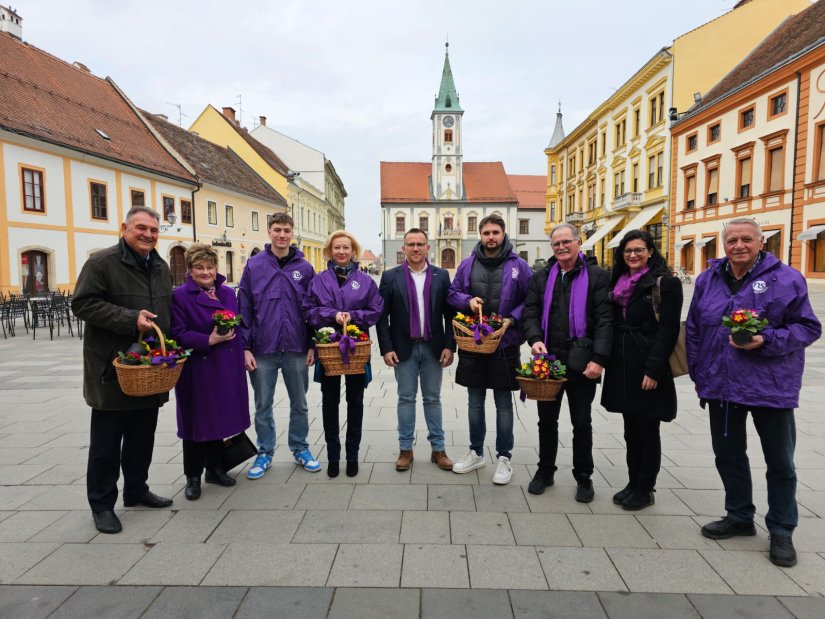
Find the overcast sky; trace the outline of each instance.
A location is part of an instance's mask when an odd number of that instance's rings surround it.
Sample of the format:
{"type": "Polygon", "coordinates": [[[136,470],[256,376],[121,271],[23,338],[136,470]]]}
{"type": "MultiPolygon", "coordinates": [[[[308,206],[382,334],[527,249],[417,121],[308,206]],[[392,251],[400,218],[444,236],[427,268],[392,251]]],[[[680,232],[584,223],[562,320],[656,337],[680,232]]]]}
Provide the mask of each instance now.
{"type": "Polygon", "coordinates": [[[544,149],[552,133],[558,103],[561,99],[565,128],[569,131],[661,48],[670,45],[675,37],[731,10],[736,0],[542,0],[498,2],[487,0],[286,0],[230,2],[206,1],[16,0],[12,5],[23,18],[23,39],[65,60],[83,62],[98,76],[110,76],[139,107],[179,120],[175,104],[181,104],[186,129],[207,104],[241,108],[243,124],[252,129],[254,119],[265,114],[268,125],[324,152],[333,162],[347,189],[346,214],[349,227],[366,247],[380,253],[379,161],[431,161],[431,113],[443,66],[445,40],[449,35],[451,64],[464,115],[464,156],[466,161],[503,161],[507,173],[546,174],[544,149]]]}

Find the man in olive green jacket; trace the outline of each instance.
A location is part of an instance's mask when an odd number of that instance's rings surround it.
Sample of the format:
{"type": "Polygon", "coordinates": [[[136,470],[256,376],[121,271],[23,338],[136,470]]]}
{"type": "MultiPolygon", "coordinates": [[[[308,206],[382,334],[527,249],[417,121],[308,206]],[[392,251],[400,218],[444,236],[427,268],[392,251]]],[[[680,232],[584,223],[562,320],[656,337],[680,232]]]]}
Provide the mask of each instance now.
{"type": "Polygon", "coordinates": [[[145,397],[126,396],[120,389],[112,362],[120,351],[124,352],[137,340],[139,331],[154,336],[153,321],[165,332],[169,333],[171,313],[171,277],[168,265],[154,249],[159,236],[159,215],[148,207],[132,207],[121,227],[122,236],[118,244],[93,254],[84,265],[78,278],[72,303],[73,313],[87,323],[83,346],[84,368],[84,398],[92,410],[90,443],[87,474],[87,495],[97,529],[104,533],[118,533],[123,529],[114,509],[118,494],[117,483],[121,466],[124,474],[123,502],[125,506],[142,505],[155,508],[168,507],[173,501],[153,494],[147,486],[148,471],[152,456],[159,407],[168,401],[168,393],[145,397]]]}

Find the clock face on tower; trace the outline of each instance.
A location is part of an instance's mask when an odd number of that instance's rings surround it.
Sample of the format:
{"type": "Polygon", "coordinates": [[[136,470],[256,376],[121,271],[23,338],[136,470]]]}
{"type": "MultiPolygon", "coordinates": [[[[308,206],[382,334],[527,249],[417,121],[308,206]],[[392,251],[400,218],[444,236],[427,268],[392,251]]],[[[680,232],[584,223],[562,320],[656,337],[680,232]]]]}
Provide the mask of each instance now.
{"type": "Polygon", "coordinates": [[[451,116],[445,116],[442,121],[443,125],[448,128],[453,126],[454,122],[454,118],[451,116]]]}

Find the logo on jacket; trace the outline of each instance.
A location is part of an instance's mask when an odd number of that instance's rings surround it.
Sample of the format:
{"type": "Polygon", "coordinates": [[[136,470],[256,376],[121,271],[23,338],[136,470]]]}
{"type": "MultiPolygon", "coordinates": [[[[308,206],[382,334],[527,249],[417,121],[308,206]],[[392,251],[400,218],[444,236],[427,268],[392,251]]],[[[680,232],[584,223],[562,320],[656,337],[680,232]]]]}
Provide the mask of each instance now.
{"type": "Polygon", "coordinates": [[[519,272],[517,268],[513,266],[512,271],[512,279],[514,280],[518,280],[519,278],[519,272]]]}
{"type": "Polygon", "coordinates": [[[300,281],[302,278],[302,274],[297,270],[296,270],[292,272],[292,278],[296,281],[300,281]]]}
{"type": "Polygon", "coordinates": [[[766,282],[762,280],[758,280],[753,283],[752,286],[753,291],[758,294],[763,293],[767,290],[767,286],[766,282]]]}
{"type": "Polygon", "coordinates": [[[361,287],[359,282],[355,281],[353,281],[351,287],[353,290],[357,290],[361,287]]]}

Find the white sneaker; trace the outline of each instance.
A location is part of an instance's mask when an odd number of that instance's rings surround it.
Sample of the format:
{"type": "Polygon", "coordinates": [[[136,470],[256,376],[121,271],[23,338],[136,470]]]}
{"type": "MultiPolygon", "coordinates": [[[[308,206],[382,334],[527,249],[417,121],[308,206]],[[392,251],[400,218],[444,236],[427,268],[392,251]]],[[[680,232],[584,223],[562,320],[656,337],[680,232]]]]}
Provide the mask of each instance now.
{"type": "Polygon", "coordinates": [[[508,484],[511,480],[513,474],[511,463],[509,458],[502,456],[498,457],[498,463],[493,479],[493,484],[503,485],[508,484]]]}
{"type": "Polygon", "coordinates": [[[461,474],[470,472],[470,471],[484,467],[486,463],[483,457],[478,455],[475,451],[471,449],[460,459],[453,464],[453,472],[461,474]]]}

